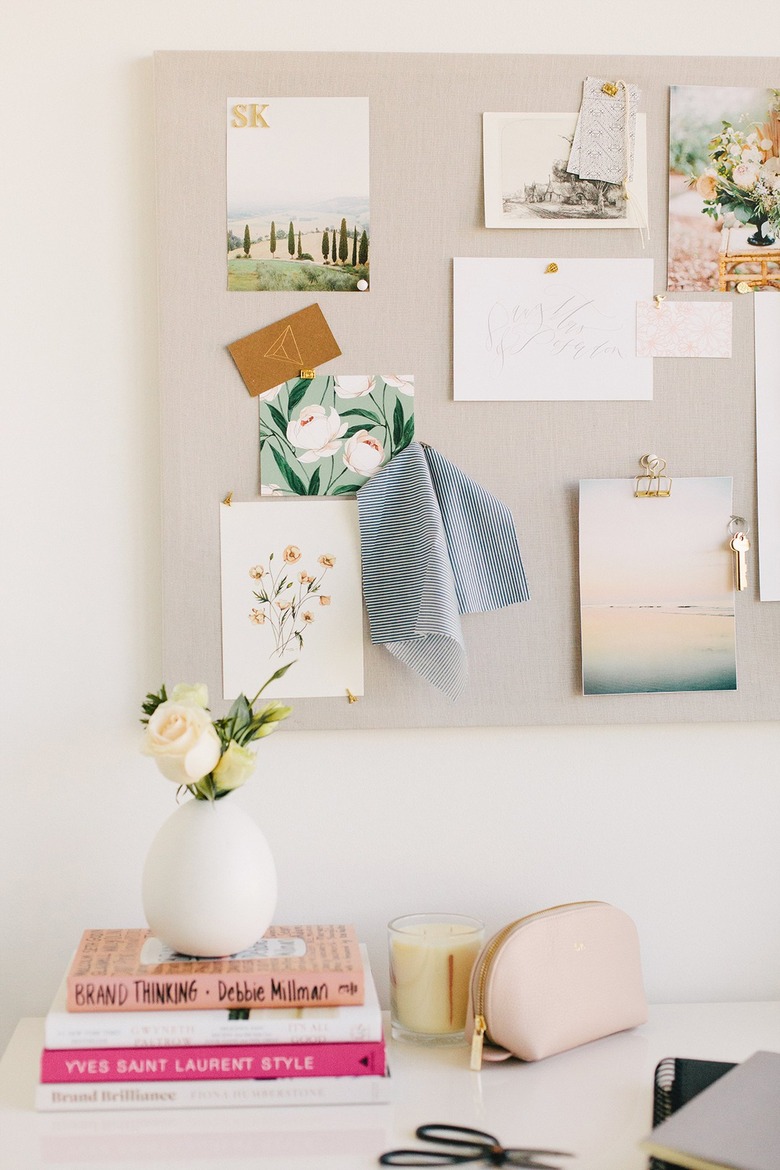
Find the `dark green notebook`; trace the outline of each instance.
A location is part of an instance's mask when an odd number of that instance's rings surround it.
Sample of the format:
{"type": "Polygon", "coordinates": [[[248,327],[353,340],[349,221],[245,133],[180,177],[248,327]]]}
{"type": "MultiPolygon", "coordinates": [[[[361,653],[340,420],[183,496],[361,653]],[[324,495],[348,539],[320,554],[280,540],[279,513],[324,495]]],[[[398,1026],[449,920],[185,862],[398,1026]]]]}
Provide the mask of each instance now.
{"type": "MultiPolygon", "coordinates": [[[[736,1067],[734,1063],[686,1058],[664,1058],[656,1067],[654,1081],[653,1110],[653,1128],[660,1123],[727,1072],[736,1067]]],[[[679,1170],[674,1164],[653,1157],[649,1158],[649,1170],[679,1170]]]]}

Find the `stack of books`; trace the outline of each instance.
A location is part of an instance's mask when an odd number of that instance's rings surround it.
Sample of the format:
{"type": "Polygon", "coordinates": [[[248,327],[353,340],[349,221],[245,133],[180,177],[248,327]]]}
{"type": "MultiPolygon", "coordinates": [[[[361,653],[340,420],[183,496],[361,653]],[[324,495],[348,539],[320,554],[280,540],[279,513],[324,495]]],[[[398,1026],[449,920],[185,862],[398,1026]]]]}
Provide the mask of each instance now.
{"type": "Polygon", "coordinates": [[[203,960],[180,956],[143,929],[86,930],[47,1016],[36,1107],[44,1111],[224,1107],[305,1104],[383,1103],[390,1099],[381,1011],[366,952],[350,925],[273,926],[251,950],[225,959],[203,960]]]}

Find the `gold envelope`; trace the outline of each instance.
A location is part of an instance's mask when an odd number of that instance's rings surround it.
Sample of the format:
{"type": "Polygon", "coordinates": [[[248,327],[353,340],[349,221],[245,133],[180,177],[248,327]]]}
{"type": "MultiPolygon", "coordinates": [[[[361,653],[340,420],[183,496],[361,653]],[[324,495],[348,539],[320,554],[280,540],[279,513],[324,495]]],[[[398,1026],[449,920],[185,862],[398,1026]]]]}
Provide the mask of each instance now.
{"type": "Polygon", "coordinates": [[[312,304],[306,308],[234,342],[227,346],[251,396],[255,396],[301,374],[302,369],[314,369],[322,363],[340,355],[341,351],[318,305],[312,304]]]}

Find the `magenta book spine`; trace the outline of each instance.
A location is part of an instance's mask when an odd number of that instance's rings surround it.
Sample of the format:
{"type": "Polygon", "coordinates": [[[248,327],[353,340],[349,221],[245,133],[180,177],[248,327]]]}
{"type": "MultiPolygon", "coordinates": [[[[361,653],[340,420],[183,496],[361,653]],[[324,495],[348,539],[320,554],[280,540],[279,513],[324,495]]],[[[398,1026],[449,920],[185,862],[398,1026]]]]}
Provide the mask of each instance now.
{"type": "Polygon", "coordinates": [[[204,1046],[100,1049],[43,1049],[41,1061],[41,1082],[54,1084],[191,1080],[248,1079],[385,1075],[385,1046],[383,1041],[356,1043],[330,1043],[279,1045],[204,1046]]]}

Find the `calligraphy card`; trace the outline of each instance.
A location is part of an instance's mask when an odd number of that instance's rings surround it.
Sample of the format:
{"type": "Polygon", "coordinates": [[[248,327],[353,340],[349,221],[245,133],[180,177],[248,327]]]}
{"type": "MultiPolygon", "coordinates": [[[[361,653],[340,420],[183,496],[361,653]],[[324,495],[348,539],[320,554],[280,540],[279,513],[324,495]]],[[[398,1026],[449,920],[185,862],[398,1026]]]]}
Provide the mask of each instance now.
{"type": "Polygon", "coordinates": [[[414,378],[410,375],[317,375],[313,379],[297,378],[260,395],[259,408],[261,493],[267,495],[334,496],[354,493],[385,464],[407,446],[414,437],[414,378]]]}
{"type": "Polygon", "coordinates": [[[551,229],[570,228],[637,228],[645,225],[647,210],[647,156],[645,115],[637,115],[633,178],[628,185],[628,199],[622,181],[615,183],[578,177],[568,171],[569,151],[578,121],[578,113],[483,113],[483,152],[485,228],[551,229]]]}
{"type": "Polygon", "coordinates": [[[366,291],[369,283],[369,103],[367,97],[240,97],[227,99],[227,291],[366,291]]]}
{"type": "Polygon", "coordinates": [[[667,498],[635,498],[635,480],[593,479],[580,481],[579,534],[583,693],[587,695],[736,690],[736,668],[733,554],[729,548],[728,527],[732,512],[732,481],[731,477],[674,478],[667,498]]]}
{"type": "Polygon", "coordinates": [[[232,701],[240,692],[251,697],[280,666],[293,662],[291,669],[264,693],[270,697],[346,696],[347,689],[357,696],[363,693],[363,651],[360,543],[356,500],[291,501],[263,500],[220,506],[222,605],[223,697],[232,701]]]}
{"type": "Polygon", "coordinates": [[[342,354],[318,305],[313,304],[300,311],[234,342],[227,347],[252,397],[271,390],[286,381],[301,374],[301,370],[315,367],[342,354]]]}
{"type": "Polygon", "coordinates": [[[636,302],[652,297],[653,264],[651,260],[555,259],[556,271],[546,272],[547,260],[506,258],[455,258],[454,263],[454,396],[456,400],[489,401],[571,400],[648,400],[652,398],[652,359],[636,357],[636,302]]]}
{"type": "Polygon", "coordinates": [[[732,354],[732,304],[727,301],[692,302],[663,300],[659,305],[654,302],[637,302],[637,353],[638,357],[661,358],[667,357],[688,358],[730,358],[732,354]]]}
{"type": "Polygon", "coordinates": [[[733,292],[740,280],[749,275],[753,287],[775,288],[780,254],[780,90],[750,87],[682,85],[670,87],[668,282],[669,291],[695,290],[733,292]]]}
{"type": "Polygon", "coordinates": [[[756,437],[759,549],[759,581],[761,601],[780,601],[780,460],[777,455],[780,448],[780,298],[762,295],[754,297],[755,331],[755,367],[756,437]]]}

